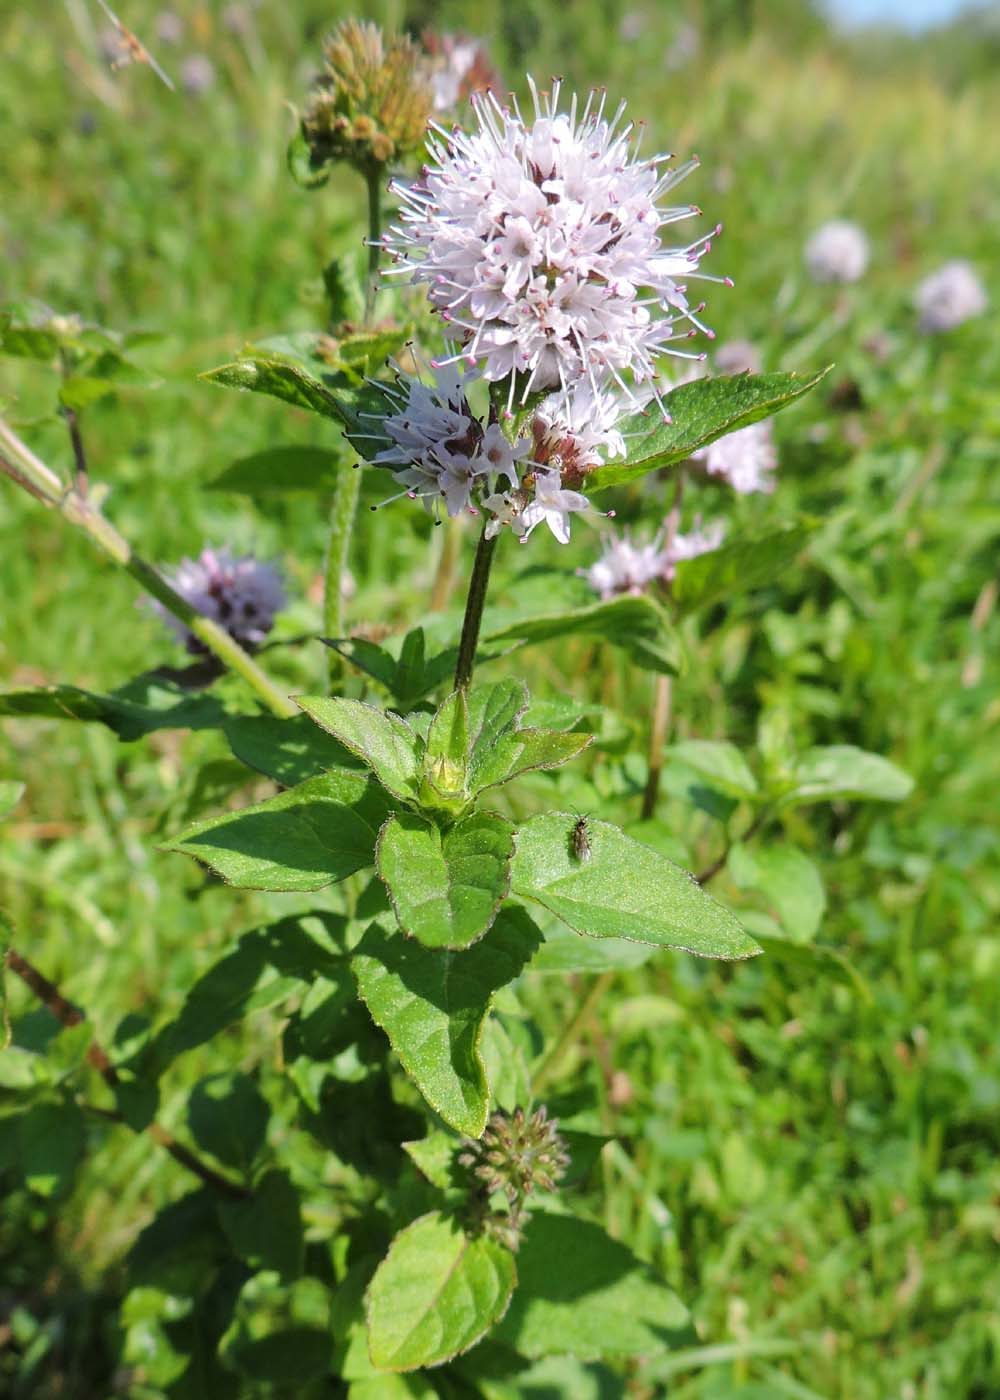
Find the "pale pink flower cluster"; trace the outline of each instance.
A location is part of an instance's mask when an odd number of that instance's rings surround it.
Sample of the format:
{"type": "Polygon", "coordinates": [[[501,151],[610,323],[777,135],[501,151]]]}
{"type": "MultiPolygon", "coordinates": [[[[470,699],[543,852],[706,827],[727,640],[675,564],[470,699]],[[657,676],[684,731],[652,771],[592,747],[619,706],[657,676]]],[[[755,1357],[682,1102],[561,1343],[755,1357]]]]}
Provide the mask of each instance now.
{"type": "MultiPolygon", "coordinates": [[[[272,629],[276,614],[285,606],[286,594],[280,572],[272,565],[260,561],[250,555],[236,557],[227,546],[216,550],[205,548],[196,559],[184,558],[175,568],[166,571],[167,577],[176,591],[202,615],[218,623],[240,644],[252,649],[260,645],[272,629]]],[[[192,653],[200,653],[205,648],[183,623],[157,601],[152,607],[192,653]]]]}
{"type": "Polygon", "coordinates": [[[686,534],[676,533],[664,540],[663,531],[650,543],[635,544],[627,532],[621,535],[608,533],[601,556],[588,568],[577,571],[604,600],[624,594],[640,595],[655,581],[668,584],[675,576],[677,563],[714,551],[722,543],[725,533],[725,523],[717,521],[703,527],[698,516],[691,531],[686,534]]]}
{"type": "Polygon", "coordinates": [[[662,229],[700,212],[692,205],[664,207],[659,202],[697,163],[670,168],[668,156],[640,156],[641,135],[623,120],[624,106],[607,116],[604,95],[594,92],[580,111],[575,96],[562,112],[558,81],[547,94],[531,85],[535,114],[530,122],[489,92],[472,95],[477,128],[470,134],[433,126],[429,163],[416,184],[393,186],[403,203],[399,221],[382,240],[399,271],[422,285],[457,343],[437,362],[435,387],[399,379],[390,394],[393,411],[379,431],[391,440],[373,459],[392,468],[402,487],[434,510],[486,512],[488,536],[509,525],[523,541],[543,522],[560,542],[568,541],[571,515],[590,509],[583,490],[588,472],[602,462],[626,456],[620,418],[653,398],[663,407],[655,380],[657,359],[663,352],[698,359],[673,345],[705,329],[687,294],[710,240],[668,248],[661,243],[662,229]],[[472,413],[464,389],[473,376],[492,385],[489,422],[472,413]],[[531,402],[514,440],[502,430],[531,402]]]}
{"type": "Polygon", "coordinates": [[[869,241],[863,229],[849,220],[837,219],[827,222],[814,232],[806,244],[804,256],[808,270],[815,281],[826,283],[852,283],[860,280],[867,268],[870,255],[869,241]]]}
{"type": "Polygon", "coordinates": [[[934,333],[950,330],[983,313],[988,306],[988,298],[982,283],[971,264],[967,260],[955,259],[945,263],[921,282],[914,293],[914,301],[920,316],[920,326],[923,331],[934,333]]]}
{"type": "Polygon", "coordinates": [[[393,385],[380,385],[394,411],[379,419],[378,438],[391,440],[371,458],[375,464],[390,467],[405,494],[436,514],[443,503],[448,515],[487,512],[486,536],[493,537],[506,524],[525,542],[538,524],[545,523],[559,542],[569,542],[569,515],[589,509],[589,500],[566,482],[582,480],[587,471],[607,457],[624,455],[624,444],[616,426],[621,401],[595,392],[589,383],[544,398],[518,437],[511,442],[495,417],[486,422],[472,410],[465,391],[474,376],[447,363],[433,368],[433,385],[400,374],[393,385]]]}
{"type": "Polygon", "coordinates": [[[778,460],[771,420],[766,419],[741,428],[718,439],[692,454],[692,460],[700,464],[707,474],[725,480],[739,495],[759,492],[772,493],[775,487],[773,474],[777,468],[778,460]]]}
{"type": "Polygon", "coordinates": [[[574,96],[568,112],[559,112],[559,82],[548,95],[533,91],[536,118],[530,124],[491,93],[473,95],[476,132],[437,130],[428,145],[432,159],[416,184],[395,186],[403,205],[399,221],[383,240],[402,272],[427,285],[429,298],[462,342],[461,352],[490,381],[510,380],[510,403],[538,389],[565,388],[585,376],[597,381],[629,373],[638,382],[654,379],[655,357],[702,326],[685,290],[710,242],[702,237],[683,247],[663,248],[660,230],[699,212],[694,206],[660,207],[658,201],[692,169],[695,162],[669,169],[663,156],[640,157],[631,124],[623,125],[623,106],[609,119],[603,96],[592,94],[581,114],[574,96]]]}

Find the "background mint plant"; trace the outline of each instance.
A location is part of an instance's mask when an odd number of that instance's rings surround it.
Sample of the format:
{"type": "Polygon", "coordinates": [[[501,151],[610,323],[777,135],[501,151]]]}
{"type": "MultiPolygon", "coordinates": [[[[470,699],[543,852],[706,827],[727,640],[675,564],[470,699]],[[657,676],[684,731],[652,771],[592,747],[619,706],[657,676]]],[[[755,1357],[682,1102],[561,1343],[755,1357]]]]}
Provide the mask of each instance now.
{"type": "MultiPolygon", "coordinates": [[[[782,1336],[754,1335],[735,1342],[737,1361],[703,1359],[694,1340],[678,1349],[684,1310],[663,1292],[663,1269],[688,1301],[696,1302],[703,1263],[730,1233],[734,1216],[749,1213],[760,1225],[742,1281],[761,1289],[751,1316],[781,1315],[781,1295],[759,1262],[769,1247],[782,1260],[781,1234],[765,1216],[760,1145],[746,1139],[741,1114],[759,1115],[770,1125],[765,1107],[746,1104],[748,1062],[755,1083],[770,1084],[773,1111],[811,1122],[780,1090],[788,1078],[813,1092],[819,1055],[782,1027],[803,1003],[820,1009],[834,1044],[856,1044],[855,1027],[874,985],[880,1018],[895,1026],[903,1013],[885,1004],[880,979],[891,982],[879,920],[898,917],[905,925],[908,907],[899,889],[925,888],[920,855],[902,845],[887,808],[860,808],[858,797],[905,797],[909,785],[896,774],[878,791],[879,777],[836,771],[852,755],[823,755],[851,739],[864,749],[907,754],[907,766],[918,755],[898,703],[898,683],[872,671],[870,641],[884,625],[896,655],[907,657],[905,627],[886,624],[889,607],[906,616],[901,593],[879,587],[880,571],[889,568],[867,537],[863,549],[837,517],[826,517],[839,478],[822,450],[815,487],[793,477],[792,491],[824,522],[811,535],[801,526],[781,560],[750,570],[778,544],[753,549],[755,535],[777,541],[793,532],[781,529],[786,502],[767,503],[751,530],[720,552],[679,568],[670,600],[620,598],[601,605],[575,587],[575,580],[536,576],[509,557],[518,553],[503,540],[494,573],[495,611],[488,604],[473,691],[528,674],[533,697],[510,748],[526,727],[579,740],[597,736],[575,760],[558,768],[533,768],[483,791],[474,813],[493,810],[519,833],[511,866],[513,897],[479,941],[464,949],[425,949],[418,939],[396,938],[397,914],[389,903],[363,825],[374,834],[394,809],[425,836],[441,835],[444,893],[431,891],[445,925],[451,920],[454,888],[443,856],[450,809],[437,804],[460,801],[466,787],[440,784],[453,752],[430,746],[430,720],[448,696],[457,659],[458,616],[426,617],[413,605],[412,567],[419,562],[421,522],[400,523],[404,503],[363,520],[353,564],[366,579],[379,573],[387,540],[396,540],[408,565],[396,572],[404,584],[377,581],[368,608],[412,625],[401,635],[343,638],[337,643],[373,681],[366,692],[353,671],[350,690],[381,709],[387,700],[423,745],[419,790],[429,752],[438,783],[427,781],[423,802],[391,793],[350,748],[305,715],[280,719],[252,711],[245,681],[224,680],[207,693],[190,694],[167,677],[120,687],[130,641],[123,634],[106,661],[71,665],[62,656],[49,674],[87,686],[53,691],[20,677],[7,701],[14,716],[46,715],[108,721],[124,737],[149,736],[119,759],[95,727],[63,726],[53,742],[84,745],[74,765],[53,776],[90,775],[92,814],[110,801],[116,827],[128,835],[129,875],[106,849],[83,880],[68,879],[52,854],[73,849],[73,832],[44,852],[43,884],[32,886],[30,864],[18,867],[7,902],[13,905],[15,951],[20,948],[67,982],[97,1021],[97,1045],[121,1082],[113,1087],[92,1058],[87,1025],[69,1026],[54,1038],[51,1013],[32,1015],[28,992],[11,976],[17,1041],[6,1064],[49,1076],[13,1105],[17,1126],[10,1175],[31,1203],[52,1202],[56,1214],[99,1199],[93,1168],[111,1148],[124,1180],[139,1170],[132,1212],[118,1206],[134,1230],[164,1198],[150,1181],[167,1182],[166,1195],[179,1197],[189,1170],[151,1143],[150,1123],[215,1175],[132,1252],[123,1322],[132,1381],[159,1392],[189,1393],[203,1357],[212,1394],[252,1387],[320,1387],[333,1372],[361,1393],[392,1393],[387,1372],[373,1376],[365,1298],[387,1295],[384,1276],[377,1290],[370,1282],[381,1261],[405,1259],[406,1239],[430,1216],[436,1257],[446,1271],[464,1242],[481,1239],[455,1218],[469,1207],[470,1185],[452,1165],[454,1131],[427,1134],[421,1075],[437,1067],[444,1081],[433,1090],[463,1104],[468,1085],[490,1081],[493,1099],[511,1118],[535,1091],[549,1099],[572,1089],[597,1093],[575,1122],[572,1102],[554,1104],[572,1164],[553,1199],[533,1205],[515,1258],[518,1282],[505,1315],[486,1342],[425,1376],[408,1372],[403,1393],[447,1392],[449,1386],[529,1390],[534,1383],[586,1394],[585,1385],[614,1383],[588,1359],[599,1335],[604,1357],[641,1356],[646,1386],[670,1384],[672,1375],[699,1375],[710,1386],[714,1367],[792,1369],[802,1384],[838,1364],[822,1352],[782,1360],[782,1336]],[[258,775],[269,772],[289,795],[299,784],[333,774],[314,805],[325,810],[351,806],[349,794],[366,793],[350,853],[367,861],[326,893],[243,895],[208,883],[197,902],[176,897],[182,877],[176,857],[154,853],[212,812],[253,823],[274,790],[258,775]],[[579,921],[607,915],[604,864],[574,864],[567,837],[581,810],[588,812],[596,862],[605,825],[615,821],[631,830],[625,858],[615,864],[612,913],[621,920],[621,871],[636,859],[634,847],[656,848],[703,875],[728,851],[719,886],[768,955],[736,969],[731,978],[693,960],[679,960],[668,988],[666,968],[674,965],[656,946],[572,932],[579,921]],[[637,823],[648,718],[645,696],[638,702],[635,663],[676,673],[679,732],[737,740],[746,772],[717,764],[679,744],[664,755],[662,801],[652,822],[637,823]],[[162,966],[155,945],[176,940],[168,996],[156,988],[109,997],[69,952],[55,953],[67,914],[106,962],[162,966]],[[482,974],[485,987],[504,976],[537,943],[528,971],[516,984],[501,982],[488,1017],[476,998],[393,964],[393,953],[435,954],[426,967],[448,966],[507,950],[506,962],[482,974]],[[395,999],[422,1001],[435,1011],[442,1052],[401,1073],[385,1049],[408,1015],[395,999]],[[701,1062],[695,1081],[711,1122],[670,1107],[670,1133],[656,1137],[657,1104],[646,1088],[667,1080],[694,1045],[701,1062]],[[642,1108],[611,1104],[614,1067],[600,1068],[602,1034],[642,1089],[642,1108]],[[166,792],[159,774],[179,771],[170,751],[170,730],[193,724],[181,776],[166,792]],[[115,931],[103,908],[148,900],[147,917],[120,921],[134,945],[115,931]],[[602,690],[587,651],[602,637],[621,639],[620,654],[601,669],[602,690]],[[570,1261],[560,1278],[588,1279],[580,1295],[553,1296],[552,1257],[570,1261]],[[107,1124],[75,1101],[87,1094],[99,1109],[111,1102],[140,1136],[107,1124]],[[862,959],[846,931],[846,901],[873,941],[862,959]],[[130,1019],[115,1031],[124,1007],[153,1003],[153,1030],[130,1019]],[[572,699],[559,693],[552,651],[571,660],[572,699]],[[828,898],[840,933],[816,935],[817,909],[828,898]],[[734,1041],[715,1040],[713,1007],[725,1006],[734,1041]],[[851,602],[831,609],[821,579],[835,578],[851,602]],[[530,886],[513,882],[524,850],[538,881],[530,886]],[[54,942],[50,959],[34,948],[35,924],[54,942]],[[684,1223],[678,1234],[656,1200],[665,1197],[684,1223]],[[577,1357],[544,1361],[551,1338],[577,1357]],[[535,933],[506,921],[516,908],[535,924],[535,933]],[[400,1141],[426,1144],[403,1161],[400,1141]],[[366,1007],[357,999],[364,975],[371,979],[366,1007]],[[372,1141],[372,1122],[386,1125],[385,1141],[372,1141]],[[882,696],[883,705],[859,706],[859,696],[882,696]],[[628,1239],[633,1252],[614,1245],[607,1232],[628,1239]],[[753,747],[753,717],[762,712],[761,734],[753,747]],[[596,870],[597,893],[578,882],[596,870]],[[808,538],[811,564],[796,561],[808,538]],[[637,1255],[656,1260],[654,1269],[641,1269],[637,1255]],[[141,827],[128,823],[133,798],[141,827]],[[371,1206],[372,1183],[386,1183],[371,1206]],[[568,878],[570,895],[560,899],[561,881],[568,878]]],[[[294,859],[269,839],[262,854],[284,877],[325,884],[338,876],[329,850],[316,852],[312,800],[295,798],[272,831],[293,832],[294,859]],[[309,870],[294,863],[308,850],[309,870]]],[[[322,661],[304,646],[265,653],[257,662],[287,696],[315,694],[322,686],[322,661]]],[[[233,397],[234,408],[208,408],[207,390],[194,399],[206,413],[235,414],[234,456],[259,448],[259,424],[272,425],[273,442],[304,420],[266,418],[267,407],[233,397]]],[[[312,501],[274,492],[274,460],[264,464],[252,488],[264,504],[262,529],[291,531],[314,512],[312,501]]],[[[26,1370],[65,1363],[43,1320],[45,1309],[32,1295],[15,1320],[26,1370]]],[[[886,1041],[886,1055],[867,1060],[865,1050],[848,1076],[872,1101],[886,1072],[894,1085],[909,1083],[902,1060],[886,1041]]],[[[148,558],[175,558],[183,546],[167,533],[157,538],[138,512],[120,514],[115,495],[106,509],[128,537],[144,540],[148,558]]],[[[875,1203],[874,1235],[892,1258],[916,1227],[911,1212],[888,1238],[879,1231],[892,1177],[874,1169],[864,1198],[875,1203]]],[[[959,894],[953,876],[941,874],[928,898],[975,919],[974,894],[959,894]]],[[[85,440],[115,439],[111,403],[80,411],[85,440]]],[[[131,604],[108,575],[93,574],[87,606],[100,609],[110,587],[118,616],[131,604]]],[[[851,489],[883,480],[889,469],[885,457],[856,466],[851,489]]],[[[323,204],[323,256],[340,194],[328,189],[309,200],[323,204]]],[[[784,1137],[781,1184],[791,1199],[796,1158],[792,1139],[784,1137]]],[[[72,463],[64,423],[44,455],[51,462],[72,463]]],[[[943,1148],[947,1169],[977,1179],[955,1144],[943,1148]]],[[[484,1311],[503,1293],[502,1267],[481,1287],[484,1311]]],[[[885,1130],[923,1109],[903,1099],[884,1118],[885,1130]]],[[[450,1346],[474,1334],[476,1320],[456,1316],[450,1346]]],[[[333,426],[320,492],[334,479],[329,464],[339,461],[333,426]]],[[[720,1301],[707,1339],[725,1335],[730,1323],[720,1301]]],[[[899,953],[915,999],[924,976],[899,953]]],[[[48,428],[17,424],[18,437],[45,440],[48,428]]],[[[239,305],[219,324],[255,324],[239,305]]],[[[12,771],[29,781],[28,801],[40,801],[24,760],[12,771]]],[[[379,1353],[395,1365],[399,1338],[389,1338],[379,1353]]],[[[883,523],[870,526],[875,544],[895,538],[883,523]]],[[[261,860],[261,851],[224,848],[234,859],[261,860]]],[[[932,1152],[922,1158],[925,1179],[939,1181],[932,1152]]],[[[267,328],[286,323],[276,294],[267,328]]],[[[22,806],[7,817],[17,839],[26,811],[22,806]]],[[[930,1085],[939,1113],[946,1086],[940,1078],[930,1085]]],[[[810,413],[826,423],[832,418],[828,399],[810,413]]],[[[64,539],[47,519],[40,539],[64,539]]],[[[935,842],[946,872],[955,853],[935,842]]],[[[631,495],[616,499],[620,515],[634,509],[631,495]]],[[[418,1297],[412,1335],[421,1337],[422,1316],[418,1297]]],[[[820,1213],[791,1216],[817,1229],[820,1213]]],[[[193,355],[187,373],[215,359],[193,355]]],[[[338,386],[339,403],[360,385],[338,386]]],[[[23,720],[11,720],[11,734],[24,735],[23,720]]],[[[880,1047],[873,1020],[866,1043],[880,1047]]],[[[294,537],[317,542],[308,525],[294,537]]],[[[131,635],[143,635],[142,619],[132,622],[131,635]]],[[[507,1264],[507,1253],[479,1252],[507,1264]]]]}

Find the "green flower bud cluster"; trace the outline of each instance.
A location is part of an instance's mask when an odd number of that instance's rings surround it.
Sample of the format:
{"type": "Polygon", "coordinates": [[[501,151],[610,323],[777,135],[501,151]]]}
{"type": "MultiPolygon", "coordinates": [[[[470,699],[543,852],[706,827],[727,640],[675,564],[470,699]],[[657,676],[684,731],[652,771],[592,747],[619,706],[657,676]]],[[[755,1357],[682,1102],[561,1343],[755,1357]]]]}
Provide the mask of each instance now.
{"type": "Polygon", "coordinates": [[[314,173],[335,162],[345,160],[363,173],[400,161],[418,150],[424,142],[433,96],[419,49],[405,35],[385,39],[377,24],[350,19],[339,24],[324,44],[325,69],[317,82],[302,117],[301,132],[309,151],[309,166],[314,173]]]}
{"type": "Polygon", "coordinates": [[[525,1201],[536,1190],[554,1190],[568,1167],[570,1160],[563,1141],[558,1134],[556,1121],[549,1118],[543,1105],[529,1117],[519,1107],[510,1115],[500,1110],[493,1113],[481,1138],[469,1143],[458,1159],[480,1185],[479,1201],[481,1227],[512,1250],[517,1250],[523,1228],[529,1219],[525,1201]],[[490,1198],[499,1193],[506,1197],[507,1213],[489,1210],[490,1198]]]}

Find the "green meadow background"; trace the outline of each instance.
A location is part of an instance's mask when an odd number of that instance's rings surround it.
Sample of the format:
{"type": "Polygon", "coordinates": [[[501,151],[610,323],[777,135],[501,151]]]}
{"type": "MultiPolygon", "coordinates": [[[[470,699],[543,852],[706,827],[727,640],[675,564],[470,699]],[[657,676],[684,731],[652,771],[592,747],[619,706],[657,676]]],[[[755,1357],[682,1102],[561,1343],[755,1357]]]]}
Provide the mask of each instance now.
{"type": "MultiPolygon", "coordinates": [[[[718,340],[752,338],[769,370],[837,365],[817,394],[776,421],[781,460],[775,495],[740,499],[704,485],[692,503],[737,533],[806,512],[821,522],[804,557],[775,584],[726,603],[687,628],[693,664],[674,687],[675,735],[752,743],[762,713],[786,712],[799,743],[854,743],[892,758],[917,784],[904,804],[805,808],[784,818],[787,834],[820,865],[828,906],[815,942],[837,957],[718,966],[668,954],[616,974],[561,1085],[588,1091],[611,1145],[587,1187],[586,1210],[658,1268],[693,1309],[702,1346],[635,1366],[619,1394],[717,1400],[996,1400],[1000,1395],[1000,939],[1000,626],[996,606],[1000,462],[1000,24],[970,22],[929,38],[839,37],[800,3],[498,0],[369,4],[365,17],[463,30],[484,38],[511,87],[528,71],[626,98],[656,147],[702,158],[682,193],[725,224],[705,269],[733,276],[735,289],[707,289],[718,340]],[[921,336],[911,302],[914,283],[948,257],[970,258],[989,287],[992,311],[947,336],[921,336]],[[832,216],[859,221],[873,243],[869,273],[848,289],[814,286],[802,265],[804,238],[832,216]]],[[[234,459],[281,442],[338,446],[334,426],[263,399],[224,392],[196,379],[248,340],[324,322],[323,266],[334,256],[363,265],[363,183],[346,169],[319,193],[294,186],[283,156],[326,29],[350,9],[314,0],[232,5],[176,0],[180,39],[160,39],[152,0],[116,0],[120,12],[179,83],[173,94],[141,66],[111,73],[99,50],[106,22],[95,2],[4,3],[0,10],[0,302],[29,296],[120,330],[160,333],[136,352],[146,378],[84,412],[84,436],[112,518],[145,556],[168,563],[211,542],[280,559],[292,599],[279,636],[316,632],[329,492],[239,494],[205,487],[234,459]],[[212,82],[197,94],[179,80],[192,54],[210,59],[212,82]]],[[[130,1011],[161,1022],[237,933],[306,904],[216,887],[157,844],[197,814],[249,798],[218,735],[165,731],[126,745],[98,725],[8,719],[0,725],[0,773],[28,789],[0,834],[0,895],[25,953],[88,1012],[105,1044],[130,1011]]],[[[0,1159],[0,1396],[154,1396],[121,1361],[122,1257],[156,1208],[186,1189],[183,1172],[146,1140],[95,1119],[72,1188],[56,1199],[26,1193],[0,1159]]],[[[0,480],[0,683],[64,682],[103,692],[178,654],[131,584],[39,504],[0,480]]],[[[637,816],[652,678],[579,639],[510,660],[540,693],[603,703],[621,750],[564,792],[577,808],[617,819],[637,816]]],[[[425,611],[441,538],[406,501],[360,520],[350,625],[390,630],[425,611]]],[[[47,461],[70,461],[49,367],[0,357],[0,405],[47,461]]],[[[190,1082],[215,1068],[277,1065],[280,1023],[266,1012],[170,1071],[159,1117],[179,1127],[190,1082]]],[[[701,869],[723,849],[724,825],[667,766],[661,811],[686,865],[701,869]]],[[[552,1039],[572,1016],[590,981],[527,975],[521,996],[552,1039]]],[[[326,654],[316,642],[269,653],[273,673],[297,691],[319,688],[326,654]]],[[[575,569],[593,562],[599,536],[576,524],[569,548],[533,536],[532,562],[575,569]]],[[[42,1044],[53,1028],[16,985],[11,1010],[19,1044],[42,1044]]],[[[625,497],[622,519],[655,530],[669,487],[625,497]]],[[[738,906],[769,911],[722,873],[715,888],[738,906]]],[[[523,560],[511,547],[500,560],[498,598],[523,560]]],[[[417,301],[395,291],[381,312],[403,316],[417,301]]]]}

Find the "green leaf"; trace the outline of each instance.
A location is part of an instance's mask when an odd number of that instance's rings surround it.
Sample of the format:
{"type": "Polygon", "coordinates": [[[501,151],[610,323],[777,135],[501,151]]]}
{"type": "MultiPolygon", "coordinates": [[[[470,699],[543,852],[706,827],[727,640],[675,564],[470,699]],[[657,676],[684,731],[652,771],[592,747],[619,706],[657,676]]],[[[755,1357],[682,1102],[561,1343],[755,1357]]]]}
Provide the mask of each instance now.
{"type": "Polygon", "coordinates": [[[509,887],[515,832],[512,824],[496,814],[480,812],[461,818],[443,833],[436,824],[412,813],[398,813],[390,817],[380,833],[376,850],[376,871],[386,885],[401,931],[431,948],[465,949],[482,937],[492,925],[509,887]]]}
{"type": "Polygon", "coordinates": [[[799,943],[761,931],[755,933],[766,956],[801,972],[811,985],[815,985],[818,978],[829,978],[848,987],[870,1005],[875,1001],[872,992],[866,980],[849,959],[837,949],[817,943],[799,943]]]}
{"type": "Polygon", "coordinates": [[[376,1367],[390,1371],[407,1371],[438,1365],[470,1349],[505,1314],[518,1276],[511,1252],[485,1234],[472,1238],[453,1220],[435,1211],[419,1219],[397,1235],[369,1285],[367,1309],[371,1360],[376,1367]]]}
{"type": "Polygon", "coordinates": [[[385,1031],[401,1063],[431,1107],[456,1131],[478,1138],[486,1125],[489,1103],[489,1089],[480,1048],[483,1027],[496,991],[517,977],[538,947],[540,936],[530,917],[518,906],[505,906],[500,912],[488,937],[464,952],[429,949],[398,934],[386,935],[376,924],[369,927],[351,959],[361,996],[375,1021],[385,1031]]]}
{"type": "Polygon", "coordinates": [[[188,1125],[199,1146],[222,1162],[245,1171],[249,1169],[264,1143],[270,1111],[267,1103],[249,1076],[238,1073],[220,1073],[202,1078],[191,1092],[187,1108],[188,1125]]]}
{"type": "Polygon", "coordinates": [[[306,714],[362,760],[388,792],[404,802],[418,801],[421,769],[421,755],[418,737],[405,721],[391,712],[383,712],[357,700],[321,697],[296,697],[296,701],[306,714]]]}
{"type": "Polygon", "coordinates": [[[649,1354],[692,1339],[688,1310],[650,1267],[640,1262],[626,1247],[610,1238],[601,1228],[583,1219],[540,1212],[533,1213],[517,1257],[519,1284],[508,1312],[493,1334],[494,1340],[506,1343],[529,1358],[565,1352],[582,1359],[649,1354]]]}
{"type": "Polygon", "coordinates": [[[653,945],[627,942],[621,939],[605,939],[597,940],[585,938],[553,920],[554,927],[545,931],[545,938],[530,965],[530,972],[563,975],[567,973],[598,973],[610,970],[632,969],[648,962],[657,953],[653,945]]]}
{"type": "Polygon", "coordinates": [[[821,801],[854,800],[903,801],[913,790],[914,784],[911,777],[885,758],[849,744],[810,748],[795,759],[787,790],[776,792],[779,808],[785,808],[821,801]]]}
{"type": "MultiPolygon", "coordinates": [[[[404,1150],[428,1181],[441,1190],[447,1190],[455,1184],[454,1174],[456,1155],[462,1140],[440,1130],[432,1130],[427,1136],[421,1139],[402,1143],[404,1150]]],[[[490,1021],[490,1026],[496,1022],[490,1021]]]]}
{"type": "Polygon", "coordinates": [[[732,959],[751,957],[760,951],[730,911],[710,897],[689,874],[607,822],[589,821],[591,858],[581,862],[573,852],[572,832],[578,818],[573,814],[554,812],[530,819],[519,830],[510,886],[515,895],[540,903],[577,932],[598,938],[617,937],[717,958],[732,959]]]}
{"type": "Polygon", "coordinates": [[[286,1172],[271,1169],[254,1183],[253,1194],[248,1200],[221,1200],[218,1206],[221,1225],[236,1254],[253,1270],[272,1270],[287,1282],[301,1274],[304,1252],[304,1240],[298,1192],[286,1172]]]}
{"type": "Polygon", "coordinates": [[[195,824],[160,848],[193,856],[236,888],[294,891],[314,891],[373,864],[377,833],[391,809],[383,791],[367,774],[339,771],[314,778],[254,806],[195,824]]]}
{"type": "Polygon", "coordinates": [[[19,802],[25,791],[25,783],[10,781],[0,781],[0,817],[5,817],[19,802]]]}
{"type": "Polygon", "coordinates": [[[426,1378],[417,1374],[386,1374],[353,1381],[349,1384],[346,1400],[438,1400],[438,1392],[426,1378]]]}
{"type": "Polygon", "coordinates": [[[653,408],[635,415],[622,424],[622,434],[637,436],[625,462],[608,464],[588,474],[586,485],[588,495],[611,486],[618,486],[656,470],[688,459],[695,451],[722,436],[776,413],[809,392],[828,374],[831,367],[806,376],[797,373],[745,374],[701,379],[676,387],[663,401],[673,421],[665,424],[653,408]]]}
{"type": "Polygon", "coordinates": [[[65,1196],[71,1186],[76,1167],[83,1153],[85,1133],[82,1113],[73,1100],[66,1099],[58,1102],[50,1101],[35,1103],[17,1121],[20,1164],[25,1183],[32,1192],[43,1197],[65,1196]]]}
{"type": "Polygon", "coordinates": [[[707,781],[709,786],[733,798],[752,800],[758,795],[758,784],[742,753],[731,743],[699,740],[686,740],[671,745],[666,751],[668,758],[677,758],[707,781]]]}
{"type": "MultiPolygon", "coordinates": [[[[5,1054],[10,1046],[12,1036],[6,982],[7,955],[14,936],[14,926],[1,907],[0,910],[0,1055],[5,1054]]],[[[0,1088],[5,1087],[4,1079],[0,1078],[0,1088]]]]}
{"type": "Polygon", "coordinates": [[[681,613],[688,614],[717,603],[730,600],[780,579],[806,544],[815,527],[812,521],[802,520],[783,524],[757,534],[741,534],[722,544],[720,548],[679,564],[672,587],[672,599],[681,613]]]}
{"type": "Polygon", "coordinates": [[[622,647],[638,667],[660,673],[677,674],[683,667],[683,652],[669,615],[664,607],[649,595],[634,596],[622,595],[611,600],[524,618],[489,630],[489,614],[483,644],[517,641],[533,644],[572,635],[589,636],[622,647]]]}
{"type": "Polygon", "coordinates": [[[317,157],[299,127],[289,144],[286,154],[286,160],[289,172],[297,184],[306,189],[314,189],[325,185],[329,179],[333,168],[333,161],[317,157]]]}
{"type": "Polygon", "coordinates": [[[265,715],[228,717],[221,726],[234,756],[243,763],[286,787],[290,787],[334,769],[360,769],[362,765],[356,755],[321,730],[305,714],[291,718],[280,718],[265,715]]]}
{"type": "Polygon", "coordinates": [[[58,685],[0,691],[0,715],[58,718],[104,723],[124,741],[134,740],[156,730],[167,728],[216,728],[227,712],[215,697],[204,694],[193,694],[174,684],[151,677],[142,677],[110,695],[99,695],[71,686],[58,685]]]}
{"type": "Polygon", "coordinates": [[[353,665],[385,687],[391,694],[402,712],[408,712],[431,692],[439,688],[454,672],[457,656],[457,647],[451,647],[429,658],[425,656],[425,636],[423,628],[418,627],[407,633],[401,642],[398,658],[386,648],[361,638],[323,640],[353,665]]]}
{"type": "Polygon", "coordinates": [[[796,942],[809,942],[818,932],[826,906],[826,896],[821,876],[815,864],[799,849],[787,843],[755,849],[737,843],[730,851],[727,860],[727,868],[738,888],[756,890],[771,904],[789,938],[796,942]]]}
{"type": "Polygon", "coordinates": [[[344,459],[344,450],[301,445],[290,445],[261,451],[234,461],[219,475],[205,484],[207,489],[228,491],[255,496],[297,491],[328,492],[334,489],[342,473],[350,468],[344,459]]]}

